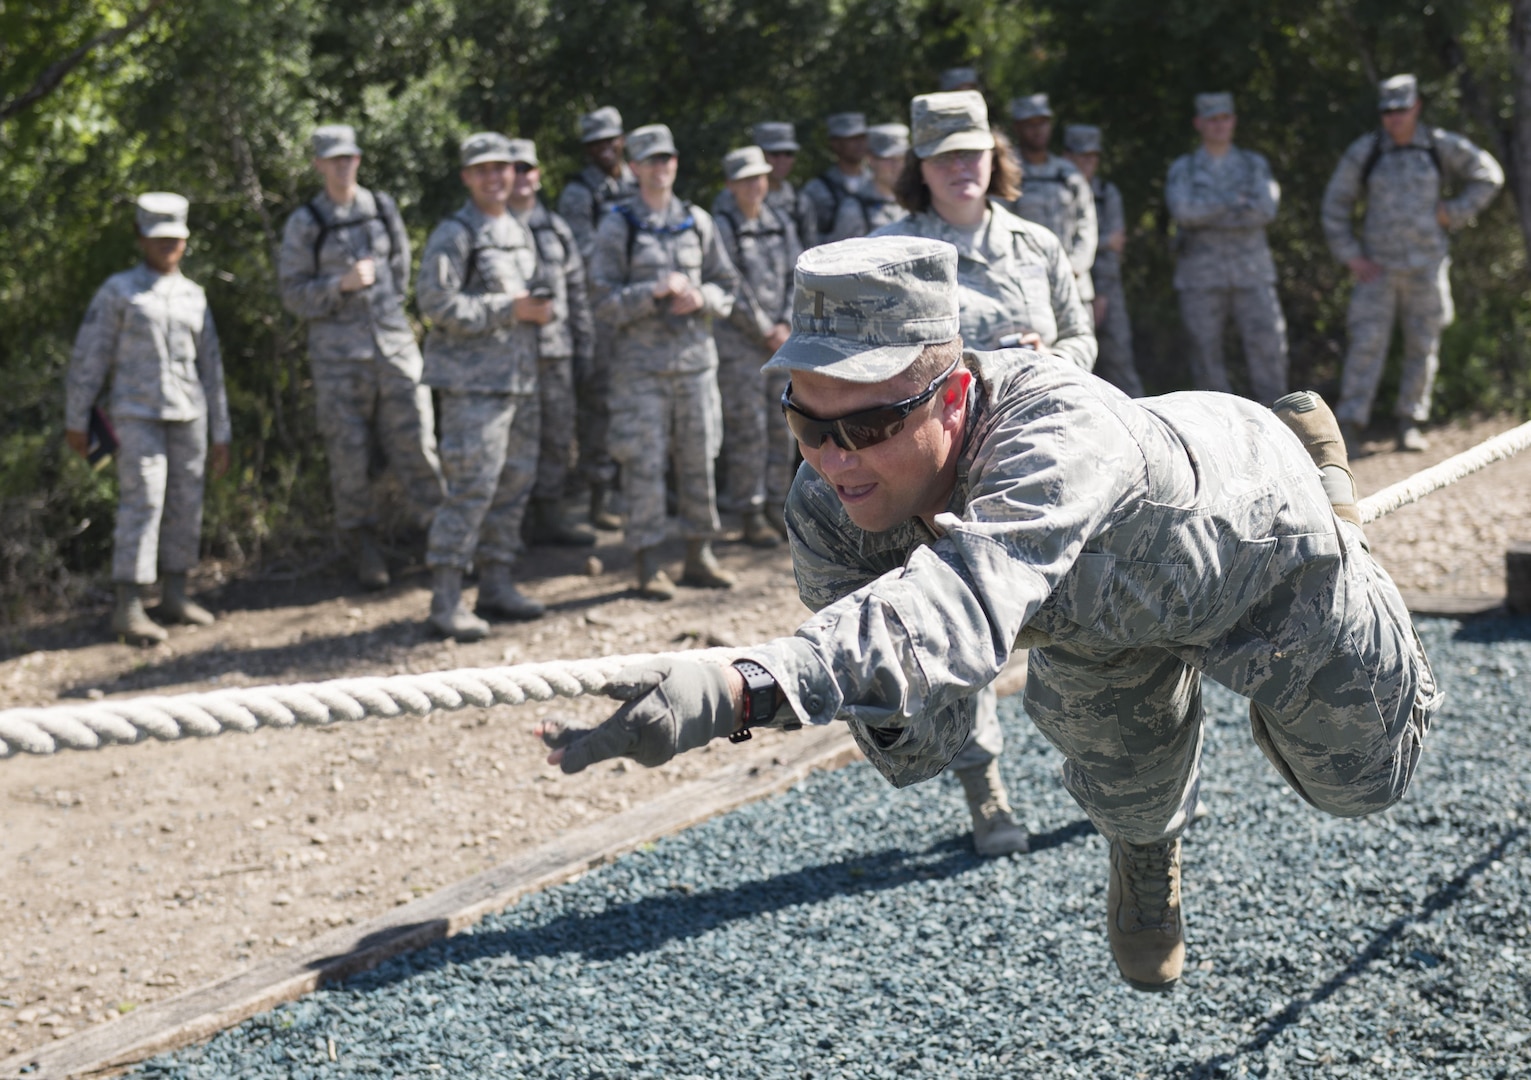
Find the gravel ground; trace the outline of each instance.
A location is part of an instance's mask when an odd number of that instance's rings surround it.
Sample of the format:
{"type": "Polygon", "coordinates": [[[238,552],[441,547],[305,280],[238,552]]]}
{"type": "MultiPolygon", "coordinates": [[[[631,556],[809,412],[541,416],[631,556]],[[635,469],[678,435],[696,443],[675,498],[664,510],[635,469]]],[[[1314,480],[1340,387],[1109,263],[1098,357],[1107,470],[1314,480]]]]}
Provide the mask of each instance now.
{"type": "Polygon", "coordinates": [[[1170,996],[1133,993],[1114,976],[1102,928],[1107,849],[1057,782],[1058,760],[1011,701],[1002,710],[1012,745],[1003,759],[1018,811],[1035,834],[1032,855],[990,863],[967,852],[964,810],[950,778],[896,793],[863,764],[812,778],[785,794],[722,817],[526,901],[459,937],[252,1020],[205,1045],[154,1060],[135,1075],[158,1078],[384,1076],[646,1077],[1199,1077],[1204,1076],[1511,1077],[1531,1072],[1531,939],[1527,939],[1530,739],[1523,737],[1531,618],[1423,622],[1420,627],[1448,696],[1410,796],[1389,814],[1359,821],[1325,818],[1286,789],[1252,744],[1240,700],[1209,686],[1206,800],[1211,813],[1188,834],[1185,863],[1190,948],[1186,985],[1170,996]]]}

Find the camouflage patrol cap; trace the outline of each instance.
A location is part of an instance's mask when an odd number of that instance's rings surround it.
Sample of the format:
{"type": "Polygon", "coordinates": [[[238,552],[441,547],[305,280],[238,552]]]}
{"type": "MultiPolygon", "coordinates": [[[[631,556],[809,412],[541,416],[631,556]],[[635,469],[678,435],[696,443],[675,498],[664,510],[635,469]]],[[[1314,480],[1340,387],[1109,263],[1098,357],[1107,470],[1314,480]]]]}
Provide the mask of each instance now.
{"type": "Polygon", "coordinates": [[[640,127],[627,134],[626,146],[629,159],[634,162],[641,162],[652,156],[663,154],[678,156],[672,134],[667,125],[661,124],[654,124],[640,127]]]}
{"type": "Polygon", "coordinates": [[[623,135],[623,121],[616,107],[604,106],[581,116],[579,120],[581,143],[597,142],[623,135]]]}
{"type": "Polygon", "coordinates": [[[910,130],[907,125],[900,123],[877,124],[868,128],[868,144],[870,155],[879,158],[905,157],[910,148],[910,130]]]}
{"type": "Polygon", "coordinates": [[[1199,118],[1206,118],[1223,115],[1234,115],[1235,111],[1233,95],[1227,92],[1211,92],[1197,94],[1194,99],[1195,115],[1199,118]]]}
{"type": "Polygon", "coordinates": [[[947,151],[992,149],[995,144],[989,125],[986,102],[977,90],[917,95],[911,102],[911,135],[915,156],[922,159],[947,151]]]}
{"type": "Polygon", "coordinates": [[[829,115],[826,119],[826,128],[830,137],[841,138],[847,138],[866,134],[867,126],[864,114],[857,112],[844,112],[829,115]]]}
{"type": "Polygon", "coordinates": [[[1036,93],[1012,99],[1008,106],[1011,119],[1015,121],[1022,121],[1037,117],[1046,117],[1050,118],[1054,115],[1049,102],[1049,96],[1045,93],[1036,93]]]}
{"type": "Polygon", "coordinates": [[[164,192],[148,192],[140,195],[136,200],[135,223],[138,234],[145,238],[188,238],[187,218],[189,209],[189,201],[179,194],[164,192]]]}
{"type": "Polygon", "coordinates": [[[978,71],[973,67],[954,67],[943,70],[940,74],[938,82],[939,90],[943,92],[950,92],[962,89],[976,89],[979,81],[978,71]]]}
{"type": "Polygon", "coordinates": [[[1393,76],[1380,82],[1378,86],[1379,99],[1378,105],[1379,111],[1387,111],[1411,108],[1418,100],[1418,87],[1416,77],[1410,73],[1393,76]]]}
{"type": "Polygon", "coordinates": [[[361,151],[357,142],[355,129],[351,125],[339,124],[317,126],[311,134],[309,142],[312,156],[317,159],[326,159],[339,156],[360,155],[361,151]]]}
{"type": "Polygon", "coordinates": [[[788,152],[795,153],[800,150],[800,144],[796,141],[794,124],[786,122],[763,122],[753,125],[752,134],[755,143],[766,153],[788,152]]]}
{"type": "Polygon", "coordinates": [[[722,164],[725,180],[732,181],[746,179],[769,174],[772,170],[770,165],[765,161],[764,152],[759,146],[754,145],[731,151],[723,157],[722,164]]]}
{"type": "Polygon", "coordinates": [[[461,167],[466,168],[485,162],[506,163],[512,162],[510,139],[498,132],[480,132],[469,135],[462,141],[460,151],[461,167]]]}
{"type": "Polygon", "coordinates": [[[1064,146],[1066,151],[1077,154],[1100,153],[1102,143],[1101,130],[1098,126],[1079,124],[1066,125],[1064,133],[1064,146]]]}
{"type": "Polygon", "coordinates": [[[507,140],[509,160],[514,163],[524,163],[535,167],[539,165],[535,144],[533,140],[522,138],[511,138],[507,140]]]}
{"type": "Polygon", "coordinates": [[[792,334],[761,370],[811,371],[848,382],[875,383],[890,379],[908,368],[927,346],[951,341],[959,336],[956,248],[946,242],[917,237],[890,236],[857,238],[819,246],[801,254],[796,265],[792,334]]]}

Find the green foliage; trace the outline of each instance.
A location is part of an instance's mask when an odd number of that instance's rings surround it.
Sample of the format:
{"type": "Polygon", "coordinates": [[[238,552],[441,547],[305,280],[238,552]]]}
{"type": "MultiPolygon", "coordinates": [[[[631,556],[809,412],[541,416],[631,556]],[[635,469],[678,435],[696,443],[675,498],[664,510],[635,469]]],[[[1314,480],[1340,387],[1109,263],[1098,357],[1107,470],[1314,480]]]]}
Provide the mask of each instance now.
{"type": "MultiPolygon", "coordinates": [[[[363,182],[396,195],[417,246],[436,220],[462,200],[454,148],[466,131],[491,127],[536,138],[552,188],[581,165],[576,117],[596,104],[618,104],[628,124],[669,122],[683,151],[681,193],[705,204],[720,181],[718,161],[759,119],[791,119],[800,126],[803,177],[827,164],[820,118],[837,109],[859,108],[874,122],[906,117],[909,97],[932,87],[940,68],[972,62],[982,70],[996,121],[1013,94],[1049,90],[1061,119],[1100,122],[1107,132],[1107,171],[1122,188],[1133,224],[1126,271],[1143,366],[1152,390],[1178,389],[1186,381],[1161,188],[1170,160],[1194,146],[1189,101],[1198,90],[1232,89],[1239,99],[1240,142],[1268,154],[1285,195],[1273,234],[1298,380],[1333,380],[1343,351],[1346,280],[1318,231],[1318,200],[1339,152],[1374,122],[1373,78],[1404,69],[1420,74],[1429,118],[1497,150],[1497,130],[1510,116],[1507,3],[1443,0],[1423,9],[1377,0],[1173,0],[1157,5],[1121,0],[649,0],[630,4],[552,3],[547,0],[168,0],[139,31],[89,55],[54,91],[0,126],[0,215],[8,250],[0,265],[0,369],[8,390],[0,409],[0,610],[13,612],[23,594],[66,600],[104,567],[110,547],[112,473],[93,473],[61,450],[62,377],[77,322],[102,279],[134,262],[130,201],[140,190],[180,190],[194,205],[186,274],[208,289],[225,351],[235,431],[235,468],[209,490],[206,539],[212,553],[253,559],[326,545],[330,510],[301,329],[278,305],[273,252],[285,218],[315,189],[304,142],[314,123],[355,122],[366,147],[363,182]]],[[[1460,317],[1445,339],[1439,411],[1528,407],[1526,337],[1531,309],[1515,212],[1506,196],[1456,242],[1453,278],[1460,317]]],[[[104,31],[125,25],[149,0],[56,0],[0,6],[0,103],[27,91],[49,65],[104,31]]]]}

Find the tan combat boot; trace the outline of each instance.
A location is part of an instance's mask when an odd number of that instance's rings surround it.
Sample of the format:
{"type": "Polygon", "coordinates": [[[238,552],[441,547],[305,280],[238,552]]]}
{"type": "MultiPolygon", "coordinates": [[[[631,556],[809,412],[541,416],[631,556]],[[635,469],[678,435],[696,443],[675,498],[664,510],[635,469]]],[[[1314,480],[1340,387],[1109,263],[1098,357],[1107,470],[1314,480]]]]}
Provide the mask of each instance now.
{"type": "Polygon", "coordinates": [[[962,785],[973,822],[973,839],[976,852],[981,856],[992,857],[1029,852],[1029,835],[1014,819],[996,759],[991,759],[985,766],[956,770],[956,774],[962,785]]]}
{"type": "Polygon", "coordinates": [[[636,564],[639,593],[646,598],[660,600],[669,600],[675,598],[677,588],[662,568],[658,547],[638,549],[635,560],[636,564]]]}
{"type": "Polygon", "coordinates": [[[528,503],[527,513],[522,535],[529,544],[583,547],[596,545],[596,534],[588,527],[568,519],[559,500],[551,498],[533,498],[528,503]]]}
{"type": "Polygon", "coordinates": [[[1181,907],[1181,843],[1178,839],[1142,846],[1112,840],[1110,847],[1110,871],[1107,900],[1108,938],[1115,962],[1125,981],[1135,989],[1152,992],[1172,991],[1181,976],[1186,955],[1181,907]]]}
{"type": "Polygon", "coordinates": [[[743,514],[743,541],[750,546],[762,549],[771,549],[779,546],[782,540],[781,536],[769,523],[763,509],[752,509],[743,514]]]}
{"type": "Polygon", "coordinates": [[[622,519],[610,507],[611,490],[609,484],[593,482],[590,488],[590,523],[597,529],[608,531],[616,531],[622,528],[622,519]]]}
{"type": "Polygon", "coordinates": [[[204,626],[212,624],[217,620],[212,613],[189,598],[186,593],[187,575],[183,573],[164,573],[162,581],[162,601],[159,609],[162,616],[171,621],[187,624],[204,626]]]}
{"type": "Polygon", "coordinates": [[[155,645],[168,639],[168,632],[149,617],[142,603],[142,586],[130,583],[115,583],[116,602],[111,621],[111,629],[128,644],[139,645],[155,645]]]}
{"type": "Polygon", "coordinates": [[[489,634],[489,624],[473,614],[463,602],[461,594],[462,570],[450,567],[436,567],[433,573],[433,589],[428,623],[443,635],[461,642],[474,642],[482,639],[489,634]]]}
{"type": "Polygon", "coordinates": [[[346,547],[354,559],[355,571],[358,582],[363,588],[374,591],[386,588],[390,583],[391,579],[383,553],[371,529],[362,528],[349,531],[346,536],[346,547]]]}
{"type": "Polygon", "coordinates": [[[1331,502],[1335,516],[1359,526],[1362,522],[1357,500],[1353,474],[1350,469],[1345,435],[1329,407],[1317,393],[1312,391],[1298,391],[1279,398],[1272,406],[1272,410],[1299,438],[1323,476],[1324,489],[1331,502]]]}
{"type": "Polygon", "coordinates": [[[736,578],[719,565],[708,541],[702,540],[687,541],[687,551],[680,584],[696,587],[723,589],[732,588],[736,583],[736,578]]]}
{"type": "Polygon", "coordinates": [[[1399,421],[1397,440],[1397,450],[1405,452],[1423,452],[1429,449],[1431,443],[1422,432],[1416,422],[1408,418],[1404,418],[1399,421]]]}
{"type": "Polygon", "coordinates": [[[476,610],[516,620],[529,620],[539,618],[547,612],[544,605],[520,592],[515,586],[509,565],[504,563],[485,563],[481,570],[476,610]]]}

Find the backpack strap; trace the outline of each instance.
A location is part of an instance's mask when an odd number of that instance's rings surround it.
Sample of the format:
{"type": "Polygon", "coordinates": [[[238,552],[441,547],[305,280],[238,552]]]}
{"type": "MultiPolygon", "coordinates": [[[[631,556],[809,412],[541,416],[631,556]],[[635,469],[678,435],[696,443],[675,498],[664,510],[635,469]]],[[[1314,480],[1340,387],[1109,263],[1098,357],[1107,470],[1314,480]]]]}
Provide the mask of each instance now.
{"type": "Polygon", "coordinates": [[[369,224],[374,221],[382,221],[388,238],[390,262],[397,252],[396,239],[390,223],[384,214],[385,200],[387,209],[392,211],[393,217],[398,218],[397,208],[389,197],[381,193],[373,193],[379,213],[338,222],[327,221],[317,206],[317,195],[303,204],[319,227],[312,245],[313,272],[318,275],[322,245],[329,233],[336,230],[369,224]]]}
{"type": "Polygon", "coordinates": [[[1427,127],[1426,134],[1428,145],[1424,149],[1411,145],[1383,148],[1383,132],[1374,130],[1372,145],[1363,164],[1360,181],[1363,188],[1367,187],[1373,171],[1384,153],[1401,152],[1423,149],[1428,155],[1438,177],[1442,177],[1444,173],[1433,131],[1427,127]]]}
{"type": "Polygon", "coordinates": [[[476,268],[477,258],[481,248],[474,242],[477,237],[477,230],[470,222],[460,216],[460,212],[454,212],[449,218],[462,226],[468,233],[470,247],[461,284],[463,288],[467,287],[476,268]]]}

